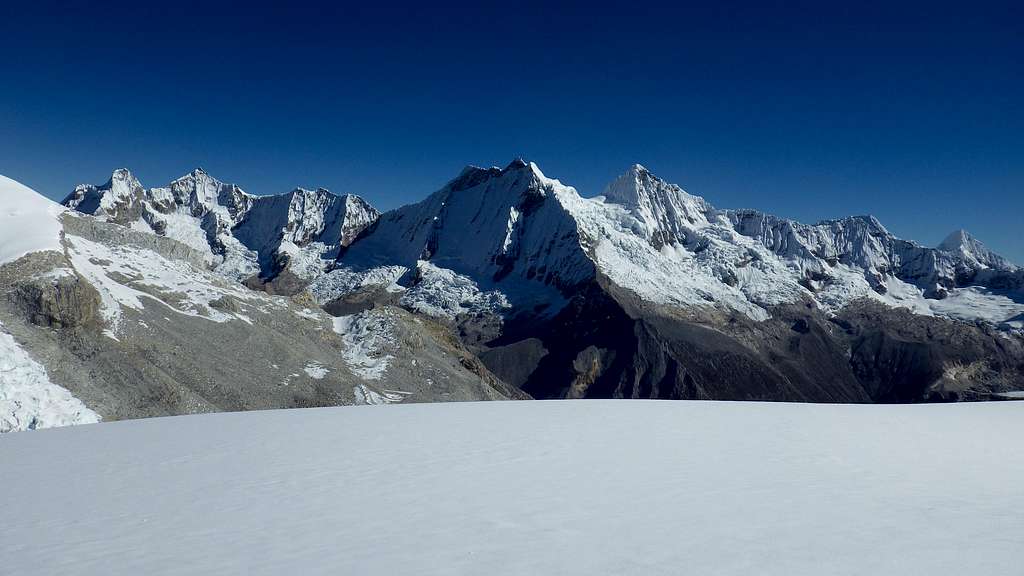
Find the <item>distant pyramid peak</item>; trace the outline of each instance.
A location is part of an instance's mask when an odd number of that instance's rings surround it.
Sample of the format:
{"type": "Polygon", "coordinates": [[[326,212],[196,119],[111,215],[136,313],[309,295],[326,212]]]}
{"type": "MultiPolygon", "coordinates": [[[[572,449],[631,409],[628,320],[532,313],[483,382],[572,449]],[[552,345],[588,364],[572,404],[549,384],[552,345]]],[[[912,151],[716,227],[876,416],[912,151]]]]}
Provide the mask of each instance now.
{"type": "Polygon", "coordinates": [[[529,163],[520,157],[517,157],[508,164],[504,170],[505,171],[521,169],[529,167],[533,163],[529,163]]]}
{"type": "Polygon", "coordinates": [[[633,208],[642,208],[654,203],[661,203],[675,201],[672,197],[687,199],[692,199],[703,202],[700,198],[687,193],[677,185],[666,182],[652,173],[645,167],[636,162],[629,169],[606,186],[603,194],[607,201],[633,208]]]}
{"type": "Polygon", "coordinates": [[[938,248],[950,251],[956,251],[975,243],[980,244],[971,234],[964,229],[957,229],[949,234],[938,246],[938,248]]]}

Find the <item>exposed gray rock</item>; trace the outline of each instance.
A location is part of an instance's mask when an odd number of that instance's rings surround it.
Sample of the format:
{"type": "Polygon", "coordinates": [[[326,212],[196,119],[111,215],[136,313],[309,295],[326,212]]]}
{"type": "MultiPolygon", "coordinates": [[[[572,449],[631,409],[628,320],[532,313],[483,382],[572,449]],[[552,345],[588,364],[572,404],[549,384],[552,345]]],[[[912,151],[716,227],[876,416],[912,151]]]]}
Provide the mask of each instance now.
{"type": "MultiPolygon", "coordinates": [[[[394,358],[381,378],[370,381],[355,373],[346,360],[347,345],[334,329],[331,316],[318,309],[309,294],[288,298],[252,292],[239,299],[230,289],[208,303],[210,309],[235,316],[227,321],[214,321],[200,313],[183,313],[179,306],[187,294],[171,293],[146,283],[145,278],[108,270],[105,277],[138,293],[142,308],[120,307],[120,323],[115,335],[101,312],[101,299],[95,287],[75,271],[63,253],[42,251],[0,267],[0,321],[57,382],[106,420],[217,411],[356,404],[362,394],[401,390],[400,402],[491,400],[528,397],[500,381],[463,347],[449,327],[418,318],[400,309],[392,308],[395,335],[385,352],[394,358]]],[[[203,263],[196,251],[173,240],[90,218],[67,216],[63,219],[69,238],[84,238],[118,248],[116,254],[138,250],[146,258],[165,258],[193,266],[193,277],[207,288],[221,290],[225,280],[200,268],[203,263]]],[[[116,263],[95,260],[91,263],[105,269],[116,263]]]]}

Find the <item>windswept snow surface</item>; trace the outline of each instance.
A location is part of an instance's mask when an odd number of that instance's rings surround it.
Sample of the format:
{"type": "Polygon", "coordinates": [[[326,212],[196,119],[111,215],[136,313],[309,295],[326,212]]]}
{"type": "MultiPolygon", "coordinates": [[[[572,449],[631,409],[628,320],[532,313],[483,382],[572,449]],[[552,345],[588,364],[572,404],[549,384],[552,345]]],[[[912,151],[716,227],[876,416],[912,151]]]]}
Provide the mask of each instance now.
{"type": "Polygon", "coordinates": [[[1024,432],[1024,403],[883,406],[631,401],[509,402],[308,409],[161,418],[9,435],[0,439],[0,461],[8,471],[0,497],[4,574],[93,574],[525,574],[908,575],[1019,574],[1024,538],[1024,452],[1017,441],[1024,432]]]}
{"type": "Polygon", "coordinates": [[[58,216],[65,209],[58,204],[47,199],[33,190],[7,177],[0,175],[0,265],[15,260],[28,253],[49,250],[61,251],[60,237],[61,227],[58,216]]]}
{"type": "Polygon", "coordinates": [[[3,328],[0,323],[0,433],[58,426],[64,426],[98,422],[100,417],[67,390],[51,382],[44,367],[32,359],[3,328]]]}

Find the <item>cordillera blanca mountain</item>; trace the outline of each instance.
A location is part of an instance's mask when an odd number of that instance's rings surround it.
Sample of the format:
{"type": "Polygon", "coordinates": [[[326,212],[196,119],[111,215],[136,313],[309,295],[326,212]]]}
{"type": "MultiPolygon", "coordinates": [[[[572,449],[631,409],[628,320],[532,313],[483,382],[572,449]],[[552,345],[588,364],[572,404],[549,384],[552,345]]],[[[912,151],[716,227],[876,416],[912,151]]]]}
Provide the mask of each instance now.
{"type": "Polygon", "coordinates": [[[78,185],[59,206],[13,180],[0,180],[0,431],[146,416],[284,407],[502,399],[599,398],[713,399],[867,403],[978,400],[1011,397],[1024,389],[1024,269],[998,256],[965,231],[956,231],[934,248],[895,237],[873,216],[857,216],[807,225],[753,210],[720,209],[635,164],[593,198],[544,175],[535,164],[516,159],[505,168],[469,168],[418,203],[381,213],[360,197],[300,188],[278,196],[255,196],[198,169],[164,186],[147,188],[126,169],[117,169],[103,185],[78,185]]]}

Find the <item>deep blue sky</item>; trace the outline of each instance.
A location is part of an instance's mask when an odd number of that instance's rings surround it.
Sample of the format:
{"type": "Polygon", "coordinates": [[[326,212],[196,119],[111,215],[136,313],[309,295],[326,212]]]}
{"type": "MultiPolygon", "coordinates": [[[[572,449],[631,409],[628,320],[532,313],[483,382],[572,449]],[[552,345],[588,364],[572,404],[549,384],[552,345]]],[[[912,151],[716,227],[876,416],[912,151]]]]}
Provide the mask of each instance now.
{"type": "Polygon", "coordinates": [[[0,8],[0,171],[56,198],[81,182],[103,183],[115,167],[130,167],[147,186],[162,185],[197,166],[255,193],[279,193],[300,185],[361,194],[383,209],[423,198],[468,165],[504,165],[517,155],[535,161],[549,174],[591,196],[635,161],[721,207],[752,207],[807,221],[864,213],[876,214],[894,233],[931,245],[961,226],[1016,261],[1024,263],[1024,13],[1019,2],[902,3],[888,2],[702,2],[692,5],[500,3],[450,4],[374,2],[320,5],[292,1],[269,7],[180,2],[61,5],[3,2],[0,8]]]}

